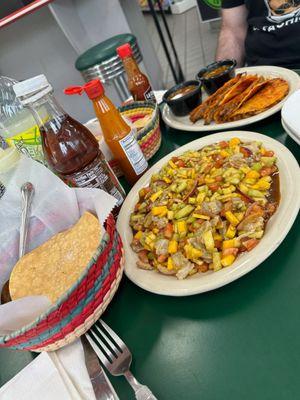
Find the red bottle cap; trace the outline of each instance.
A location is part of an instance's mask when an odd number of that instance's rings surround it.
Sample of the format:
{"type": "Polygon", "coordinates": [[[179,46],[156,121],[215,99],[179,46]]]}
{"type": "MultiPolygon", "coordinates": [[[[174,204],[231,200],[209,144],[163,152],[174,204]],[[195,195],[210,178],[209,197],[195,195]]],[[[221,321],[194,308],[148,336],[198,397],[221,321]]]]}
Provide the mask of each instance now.
{"type": "Polygon", "coordinates": [[[122,45],[117,48],[117,53],[121,59],[126,58],[124,57],[132,56],[132,51],[131,47],[129,43],[125,43],[127,44],[122,45]]]}
{"type": "Polygon", "coordinates": [[[83,88],[89,98],[92,100],[100,96],[104,93],[104,89],[102,84],[99,79],[95,79],[90,81],[83,86],[83,88]]]}
{"type": "Polygon", "coordinates": [[[71,86],[64,89],[64,94],[69,95],[79,94],[80,96],[83,92],[83,87],[81,86],[71,86]]]}

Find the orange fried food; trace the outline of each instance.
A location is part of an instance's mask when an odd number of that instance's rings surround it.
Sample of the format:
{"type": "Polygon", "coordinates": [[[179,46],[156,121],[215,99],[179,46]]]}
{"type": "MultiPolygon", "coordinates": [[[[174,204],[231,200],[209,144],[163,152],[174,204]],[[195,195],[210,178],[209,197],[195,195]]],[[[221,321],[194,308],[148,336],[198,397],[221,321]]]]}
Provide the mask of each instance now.
{"type": "Polygon", "coordinates": [[[227,120],[233,121],[246,118],[255,115],[264,111],[268,109],[273,106],[279,102],[287,95],[289,90],[289,86],[287,82],[280,78],[275,78],[267,81],[267,84],[263,87],[232,114],[227,120]]]}
{"type": "Polygon", "coordinates": [[[216,101],[214,105],[210,106],[206,111],[203,116],[204,122],[205,125],[209,124],[214,119],[214,115],[217,110],[222,107],[229,102],[234,98],[244,92],[252,83],[258,79],[255,75],[245,75],[240,78],[234,85],[229,88],[229,90],[224,93],[219,97],[218,101],[216,101]]]}
{"type": "Polygon", "coordinates": [[[263,87],[267,84],[267,80],[261,77],[254,80],[250,86],[240,94],[236,96],[230,101],[219,107],[214,114],[213,118],[216,123],[222,123],[227,121],[234,112],[238,109],[249,99],[263,87]]]}
{"type": "Polygon", "coordinates": [[[190,114],[190,120],[195,123],[199,119],[203,118],[205,112],[211,107],[212,107],[219,102],[222,97],[230,90],[230,88],[236,84],[242,76],[243,75],[239,74],[237,76],[226,83],[213,94],[207,98],[204,102],[195,108],[190,114]]]}

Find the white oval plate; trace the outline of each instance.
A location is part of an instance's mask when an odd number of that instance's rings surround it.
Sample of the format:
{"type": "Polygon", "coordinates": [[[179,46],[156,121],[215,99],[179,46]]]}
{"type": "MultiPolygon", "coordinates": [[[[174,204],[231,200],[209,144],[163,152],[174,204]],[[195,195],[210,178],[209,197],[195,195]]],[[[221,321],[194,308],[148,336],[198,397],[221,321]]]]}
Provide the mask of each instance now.
{"type": "Polygon", "coordinates": [[[300,99],[300,90],[297,90],[288,98],[284,104],[281,112],[282,120],[283,125],[287,133],[300,145],[300,115],[299,111],[300,99]]]}
{"type": "Polygon", "coordinates": [[[210,135],[191,142],[181,147],[164,157],[151,168],[133,187],[125,200],[120,212],[117,223],[117,227],[123,241],[125,253],[125,273],[130,280],[143,289],[158,294],[173,296],[183,296],[192,295],[216,289],[229,283],[241,277],[262,263],[281,243],[289,231],[297,215],[300,205],[300,172],[298,164],[291,152],[283,145],[274,139],[258,133],[243,131],[234,131],[210,135]],[[243,140],[252,140],[262,141],[265,147],[274,151],[278,159],[277,163],[280,174],[281,201],[277,211],[268,223],[265,234],[258,245],[251,252],[240,255],[232,266],[223,269],[217,272],[210,271],[204,274],[196,274],[184,280],[179,280],[172,276],[166,276],[155,271],[147,271],[140,269],[136,266],[137,256],[131,249],[132,233],[129,223],[129,218],[138,200],[138,193],[140,189],[148,185],[152,175],[161,169],[164,164],[173,156],[177,156],[188,150],[197,150],[207,145],[232,138],[237,137],[243,140]]]}
{"type": "Polygon", "coordinates": [[[279,111],[288,97],[298,89],[300,88],[300,77],[296,72],[281,67],[269,66],[258,66],[256,67],[249,67],[241,68],[236,70],[237,73],[248,72],[246,73],[256,74],[270,78],[281,78],[286,80],[289,84],[290,89],[288,95],[280,102],[269,109],[261,113],[251,117],[236,121],[217,124],[213,122],[209,125],[204,125],[204,121],[200,120],[193,124],[189,119],[189,115],[182,117],[175,116],[166,103],[164,106],[162,112],[162,117],[166,124],[175,129],[189,131],[213,131],[237,128],[257,122],[270,116],[279,111]]]}
{"type": "Polygon", "coordinates": [[[291,128],[287,126],[287,125],[282,118],[281,122],[284,129],[287,134],[299,145],[300,145],[300,134],[295,133],[291,128]]]}

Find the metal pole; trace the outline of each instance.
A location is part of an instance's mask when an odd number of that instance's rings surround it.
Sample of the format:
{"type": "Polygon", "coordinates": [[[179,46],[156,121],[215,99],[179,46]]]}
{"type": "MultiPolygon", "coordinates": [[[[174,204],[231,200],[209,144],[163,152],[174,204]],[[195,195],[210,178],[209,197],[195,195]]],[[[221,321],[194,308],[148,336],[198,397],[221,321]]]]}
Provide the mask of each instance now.
{"type": "Polygon", "coordinates": [[[168,36],[173,52],[175,58],[176,64],[178,71],[178,78],[180,82],[183,82],[185,79],[182,70],[180,62],[178,57],[177,52],[175,48],[169,28],[166,18],[165,13],[161,4],[160,0],[156,0],[156,2],[158,5],[159,9],[161,13],[163,22],[168,36]]]}
{"type": "Polygon", "coordinates": [[[177,77],[176,72],[172,63],[170,55],[165,41],[163,35],[159,22],[157,17],[156,12],[154,8],[152,0],[148,0],[148,4],[158,32],[160,38],[166,55],[169,65],[171,69],[172,74],[176,84],[180,82],[177,77]]]}

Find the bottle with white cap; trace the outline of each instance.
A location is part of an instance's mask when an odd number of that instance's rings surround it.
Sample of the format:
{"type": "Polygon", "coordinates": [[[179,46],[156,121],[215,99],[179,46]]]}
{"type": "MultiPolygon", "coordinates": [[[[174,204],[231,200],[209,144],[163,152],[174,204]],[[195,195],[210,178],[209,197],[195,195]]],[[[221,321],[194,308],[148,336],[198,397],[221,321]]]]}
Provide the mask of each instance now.
{"type": "Polygon", "coordinates": [[[123,189],[108,165],[99,147],[96,139],[88,129],[65,112],[53,96],[53,90],[51,86],[44,75],[40,75],[16,84],[13,88],[16,95],[24,106],[28,107],[31,111],[39,127],[41,134],[44,156],[49,167],[65,181],[68,185],[76,187],[88,187],[101,188],[115,197],[118,201],[117,206],[121,205],[125,197],[123,189]],[[46,110],[47,116],[44,118],[44,110],[46,110]]]}
{"type": "Polygon", "coordinates": [[[0,76],[0,146],[1,144],[1,136],[8,146],[16,148],[21,152],[32,158],[41,162],[44,162],[43,153],[39,129],[32,115],[28,109],[24,108],[16,97],[12,87],[18,82],[11,78],[0,76]]]}

